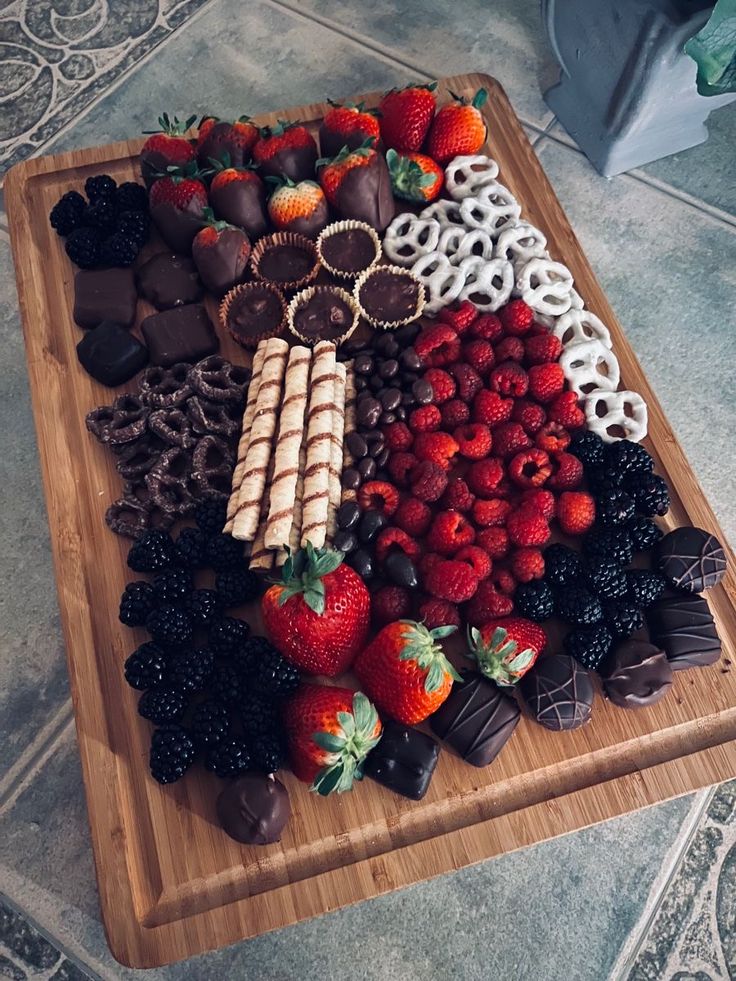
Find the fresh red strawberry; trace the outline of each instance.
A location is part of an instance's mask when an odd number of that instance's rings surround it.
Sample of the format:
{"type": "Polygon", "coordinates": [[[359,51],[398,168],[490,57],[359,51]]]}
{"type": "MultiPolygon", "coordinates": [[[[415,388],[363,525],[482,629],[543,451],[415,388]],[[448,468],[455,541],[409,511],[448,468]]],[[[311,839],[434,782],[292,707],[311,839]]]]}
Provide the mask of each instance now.
{"type": "Polygon", "coordinates": [[[379,106],[380,130],[385,147],[401,151],[418,151],[422,148],[435,112],[436,100],[434,93],[436,82],[428,85],[411,84],[403,89],[393,89],[385,94],[379,106]]]}
{"type": "Polygon", "coordinates": [[[504,459],[509,459],[518,452],[531,446],[531,440],[519,423],[513,422],[508,422],[497,425],[492,431],[493,439],[493,452],[495,456],[504,459]]]}
{"type": "Polygon", "coordinates": [[[427,546],[433,551],[444,556],[451,556],[459,549],[467,545],[472,545],[475,539],[475,531],[463,514],[457,511],[441,511],[435,516],[427,536],[427,546]]]}
{"type": "Polygon", "coordinates": [[[396,488],[387,481],[372,480],[363,484],[358,493],[358,503],[363,510],[371,509],[380,511],[386,517],[394,516],[399,504],[399,494],[396,488]]]}
{"type": "Polygon", "coordinates": [[[496,488],[504,475],[503,466],[497,459],[484,459],[472,463],[466,475],[467,482],[472,492],[481,497],[492,497],[496,488]]]}
{"type": "Polygon", "coordinates": [[[468,333],[471,338],[477,339],[486,340],[493,344],[500,340],[503,335],[503,327],[499,317],[491,313],[486,314],[482,314],[475,319],[469,328],[468,333]]]}
{"type": "Polygon", "coordinates": [[[430,594],[438,598],[454,603],[464,602],[472,598],[478,588],[479,582],[478,578],[469,564],[465,562],[449,559],[434,563],[429,570],[425,573],[424,582],[425,587],[430,594]]]}
{"type": "Polygon", "coordinates": [[[527,504],[535,508],[543,515],[548,522],[554,518],[556,513],[556,500],[554,495],[551,491],[543,489],[530,489],[523,491],[521,499],[523,504],[527,504]]]}
{"type": "Polygon", "coordinates": [[[216,217],[244,229],[253,241],[267,232],[269,227],[266,199],[266,189],[264,183],[255,171],[249,168],[238,169],[233,166],[216,170],[209,189],[209,200],[216,217]]]}
{"type": "Polygon", "coordinates": [[[546,483],[552,472],[552,464],[547,453],[535,447],[516,453],[510,460],[508,467],[509,477],[516,485],[525,489],[540,487],[546,483]]]}
{"type": "Polygon", "coordinates": [[[538,335],[529,334],[524,339],[524,349],[526,362],[529,366],[553,362],[559,359],[562,349],[561,341],[554,334],[546,333],[538,335]]]}
{"type": "Polygon", "coordinates": [[[561,452],[555,452],[552,458],[553,472],[549,480],[549,487],[556,491],[574,490],[582,484],[583,474],[583,466],[580,460],[571,453],[561,452]]]}
{"type": "Polygon", "coordinates": [[[399,153],[391,148],[386,151],[386,160],[390,174],[392,191],[395,197],[415,203],[428,203],[433,201],[440,195],[444,182],[444,171],[429,157],[420,153],[410,152],[399,153]]]}
{"type": "Polygon", "coordinates": [[[453,399],[448,402],[445,402],[440,409],[442,425],[445,430],[452,430],[457,426],[467,423],[470,419],[470,407],[465,403],[458,399],[453,399]]]}
{"type": "Polygon", "coordinates": [[[291,768],[298,779],[311,783],[311,788],[324,796],[334,791],[340,793],[351,789],[354,780],[361,780],[364,759],[381,738],[382,725],[375,708],[364,694],[340,687],[305,684],[283,706],[283,719],[288,745],[291,768]]]}
{"type": "Polygon", "coordinates": [[[563,390],[565,382],[564,374],[560,365],[556,363],[546,363],[530,367],[528,374],[530,395],[537,401],[543,404],[551,403],[563,390]]]}
{"type": "Polygon", "coordinates": [[[489,527],[499,527],[504,526],[507,518],[512,509],[512,506],[509,501],[499,498],[495,498],[487,500],[477,499],[473,505],[472,517],[476,524],[482,528],[489,527]]]}
{"type": "Polygon", "coordinates": [[[545,571],[545,564],[542,551],[537,548],[517,548],[512,552],[510,562],[512,572],[517,581],[523,583],[542,578],[545,571]]]}
{"type": "Polygon", "coordinates": [[[160,131],[150,132],[141,150],[140,157],[141,174],[145,183],[149,188],[156,179],[167,172],[170,166],[181,168],[185,167],[195,159],[195,147],[183,134],[194,124],[197,116],[192,116],[184,121],[179,121],[176,117],[170,118],[166,112],[158,120],[160,131]]]}
{"type": "Polygon", "coordinates": [[[192,243],[192,256],[200,277],[206,288],[218,297],[223,295],[243,279],[251,253],[250,241],[243,230],[223,221],[215,221],[212,210],[207,208],[204,214],[208,224],[196,234],[192,243]]]}
{"type": "Polygon", "coordinates": [[[484,529],[477,534],[476,540],[476,544],[485,550],[492,559],[502,559],[507,555],[510,547],[509,535],[504,527],[490,527],[484,529]]]}
{"type": "Polygon", "coordinates": [[[215,120],[213,116],[206,119],[207,124],[204,129],[200,126],[196,149],[198,162],[201,167],[207,167],[214,160],[221,162],[226,166],[241,167],[250,161],[253,148],[259,136],[258,128],[250,121],[250,117],[245,115],[231,123],[215,120]]]}
{"type": "Polygon", "coordinates": [[[463,401],[470,404],[478,393],[483,387],[483,381],[480,375],[468,364],[461,362],[456,362],[448,366],[448,372],[455,380],[457,384],[457,395],[463,401]]]}
{"type": "Polygon", "coordinates": [[[523,505],[511,513],[507,519],[506,526],[511,543],[518,546],[540,546],[546,544],[550,537],[550,531],[548,523],[542,514],[534,508],[528,505],[523,505]]]}
{"type": "Polygon", "coordinates": [[[418,462],[410,474],[410,487],[411,493],[422,501],[429,502],[437,501],[442,495],[447,487],[448,479],[443,467],[429,460],[418,462]]]}
{"type": "Polygon", "coordinates": [[[474,422],[484,423],[490,427],[494,427],[510,419],[514,404],[513,399],[503,397],[497,392],[483,389],[479,392],[473,401],[473,408],[472,417],[474,422]]]}
{"type": "Polygon", "coordinates": [[[442,308],[438,315],[439,320],[450,325],[460,337],[464,336],[468,332],[478,316],[477,308],[469,300],[463,300],[446,307],[442,308]]]}
{"type": "Polygon", "coordinates": [[[438,368],[429,368],[424,375],[424,380],[428,381],[432,388],[433,394],[432,400],[435,404],[440,405],[448,401],[454,397],[456,392],[456,384],[452,376],[442,369],[438,368]]]}
{"type": "Polygon", "coordinates": [[[469,511],[473,506],[475,499],[474,495],[470,491],[464,479],[460,477],[453,477],[449,482],[441,501],[442,507],[446,510],[453,510],[465,513],[469,511]]]}
{"type": "Polygon", "coordinates": [[[589,493],[578,491],[565,491],[560,496],[557,503],[557,517],[561,530],[567,535],[582,535],[591,528],[595,520],[596,508],[594,499],[589,493]]]}
{"type": "MultiPolygon", "coordinates": [[[[480,627],[484,624],[499,617],[509,616],[513,609],[513,601],[511,597],[500,592],[489,578],[479,583],[478,589],[465,608],[466,619],[469,624],[475,627],[480,627]]],[[[488,529],[486,533],[493,531],[502,531],[502,529],[488,529]]]]}
{"type": "Polygon", "coordinates": [[[578,429],[585,425],[585,414],[579,405],[578,400],[574,392],[568,390],[562,392],[554,398],[548,409],[548,418],[568,429],[578,429]]]}
{"type": "Polygon", "coordinates": [[[533,665],[546,646],[547,640],[545,632],[538,624],[521,617],[510,617],[486,622],[480,629],[472,628],[469,632],[469,656],[476,660],[480,672],[497,684],[507,686],[515,684],[533,665]]]}
{"type": "Polygon", "coordinates": [[[444,167],[456,156],[476,154],[485,142],[487,130],[485,121],[480,109],[487,99],[486,89],[480,88],[469,105],[465,100],[453,95],[454,102],[440,108],[432,123],[427,140],[427,153],[444,167]]]}
{"type": "Polygon", "coordinates": [[[390,455],[387,465],[387,469],[391,477],[397,486],[405,487],[408,486],[410,474],[411,470],[418,462],[416,457],[411,453],[404,451],[394,451],[390,455]]]}
{"type": "Polygon", "coordinates": [[[381,530],[376,540],[375,553],[379,563],[383,563],[390,553],[401,551],[412,561],[416,561],[420,557],[421,551],[419,543],[405,531],[396,527],[388,527],[381,530]]]}
{"type": "Polygon", "coordinates": [[[415,350],[425,367],[440,367],[451,364],[459,358],[461,350],[461,342],[455,330],[447,324],[441,323],[437,323],[425,328],[417,337],[414,343],[415,350]]]}
{"type": "Polygon", "coordinates": [[[412,601],[408,588],[392,585],[386,585],[373,593],[371,603],[371,611],[373,620],[379,624],[384,625],[409,616],[411,612],[412,601]]]}
{"type": "Polygon", "coordinates": [[[385,439],[385,446],[392,452],[404,452],[411,448],[414,441],[414,437],[408,426],[403,422],[398,421],[384,426],[381,428],[385,439]]]}
{"type": "Polygon", "coordinates": [[[416,436],[413,446],[413,451],[419,461],[431,461],[446,470],[449,469],[459,449],[457,442],[448,434],[441,432],[433,432],[431,433],[421,433],[416,436]]]}
{"type": "Polygon", "coordinates": [[[288,557],[282,571],[283,583],[271,586],[262,598],[262,612],[265,629],[272,642],[287,659],[306,672],[334,677],[347,669],[365,640],[369,626],[370,596],[361,578],[350,567],[341,564],[343,556],[338,552],[325,549],[315,549],[309,542],[306,548],[288,557]]]}
{"type": "Polygon", "coordinates": [[[499,312],[499,317],[507,333],[513,336],[522,336],[528,333],[531,329],[533,322],[533,311],[522,299],[515,299],[506,304],[499,312]]]}
{"type": "Polygon", "coordinates": [[[329,223],[329,214],[327,202],[324,193],[318,184],[312,180],[304,180],[296,184],[288,178],[266,178],[275,186],[268,203],[268,212],[272,223],[277,230],[289,231],[304,235],[310,238],[316,238],[320,231],[329,223]]]}
{"type": "Polygon", "coordinates": [[[286,177],[297,183],[303,180],[313,179],[317,160],[317,147],[314,139],[305,127],[296,123],[279,121],[275,126],[260,128],[259,138],[253,147],[253,158],[263,176],[286,177]]]}
{"type": "Polygon", "coordinates": [[[493,368],[489,377],[489,387],[503,396],[524,397],[529,387],[529,379],[525,370],[516,361],[506,361],[493,368]]]}
{"type": "Polygon", "coordinates": [[[475,545],[465,545],[454,554],[454,560],[468,564],[479,581],[487,578],[492,573],[492,562],[487,552],[483,549],[475,545]]]}
{"type": "Polygon", "coordinates": [[[380,712],[406,725],[412,725],[421,722],[438,709],[450,693],[453,680],[461,680],[460,676],[448,660],[438,642],[455,631],[455,626],[443,626],[430,631],[421,624],[406,619],[384,627],[375,638],[356,658],[354,668],[361,685],[376,704],[380,712]]]}
{"type": "Polygon", "coordinates": [[[411,411],[408,421],[409,428],[415,433],[426,432],[432,432],[439,429],[442,421],[439,408],[433,404],[422,406],[411,411]]]}
{"type": "Polygon", "coordinates": [[[494,346],[494,355],[497,363],[508,361],[514,361],[521,364],[524,359],[524,346],[522,341],[519,337],[505,336],[494,346]]]}
{"type": "Polygon", "coordinates": [[[420,538],[424,536],[429,528],[432,518],[432,511],[425,502],[410,496],[401,502],[394,516],[394,520],[397,526],[414,538],[420,538]]]}
{"type": "Polygon", "coordinates": [[[564,452],[570,444],[571,437],[568,431],[557,422],[548,422],[537,433],[535,437],[535,445],[549,453],[560,452],[564,452]]]}
{"type": "Polygon", "coordinates": [[[546,419],[546,411],[539,405],[526,399],[516,399],[514,405],[511,415],[511,420],[520,424],[524,430],[529,436],[533,436],[544,426],[546,419]]]}
{"type": "Polygon", "coordinates": [[[443,626],[454,626],[459,627],[461,622],[459,610],[456,605],[445,600],[430,596],[419,605],[419,617],[428,630],[443,626]]]}
{"type": "Polygon", "coordinates": [[[362,145],[368,138],[373,138],[377,144],[380,134],[379,124],[375,110],[366,110],[363,103],[347,103],[343,105],[328,100],[331,109],[324,115],[319,131],[319,141],[322,157],[334,157],[346,146],[350,149],[354,149],[362,145]]]}
{"type": "Polygon", "coordinates": [[[492,439],[491,432],[487,425],[480,423],[470,423],[455,429],[452,436],[458,444],[460,455],[468,459],[479,460],[489,455],[492,445],[492,439]]]}
{"type": "Polygon", "coordinates": [[[495,357],[492,345],[487,341],[479,339],[475,339],[466,343],[462,349],[462,355],[464,359],[481,377],[485,377],[495,365],[495,357]]]}

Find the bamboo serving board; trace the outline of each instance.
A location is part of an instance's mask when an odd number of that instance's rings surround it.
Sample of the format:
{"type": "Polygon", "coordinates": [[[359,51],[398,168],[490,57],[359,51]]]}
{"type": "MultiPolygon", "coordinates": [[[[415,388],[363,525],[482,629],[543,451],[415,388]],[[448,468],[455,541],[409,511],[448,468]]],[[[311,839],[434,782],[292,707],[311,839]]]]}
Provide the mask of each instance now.
{"type": "MultiPolygon", "coordinates": [[[[626,712],[597,699],[591,724],[573,733],[551,734],[525,717],[495,763],[477,770],[444,750],[426,798],[415,804],[366,779],[351,793],[322,800],[285,773],[294,813],[280,843],[261,848],[240,846],[218,829],[214,805],[219,782],[200,767],[167,789],[155,784],[146,771],[150,726],[136,715],[137,695],[123,683],[122,662],[145,636],[118,623],[116,605],[129,574],[124,560],[130,544],[107,531],[104,510],[121,492],[113,457],[87,433],[83,418],[92,407],[112,401],[113,393],[92,381],[77,363],[75,346],[81,335],[72,320],[74,270],[48,221],[49,210],[61,194],[103,171],[120,180],[136,179],[139,139],[23,162],[7,175],[6,196],[54,559],[103,916],[110,948],[119,962],[139,968],[161,965],[304,919],[732,777],[736,769],[736,676],[731,669],[736,649],[736,565],[730,552],[727,579],[707,595],[723,642],[723,660],[710,668],[677,673],[673,691],[658,706],[626,712]]],[[[523,216],[546,232],[552,256],[568,265],[586,305],[610,327],[624,386],[642,393],[649,406],[650,436],[647,446],[670,487],[673,504],[665,525],[696,524],[725,539],[499,83],[487,76],[475,74],[443,79],[438,90],[442,102],[450,91],[471,96],[482,84],[488,91],[489,153],[500,163],[501,177],[521,203],[523,216]]],[[[260,125],[284,119],[307,122],[315,131],[328,106],[311,105],[259,117],[260,125]]],[[[222,335],[223,354],[243,362],[244,352],[222,335]]],[[[152,310],[140,302],[139,320],[152,310]]],[[[257,631],[257,614],[245,612],[257,631]]]]}

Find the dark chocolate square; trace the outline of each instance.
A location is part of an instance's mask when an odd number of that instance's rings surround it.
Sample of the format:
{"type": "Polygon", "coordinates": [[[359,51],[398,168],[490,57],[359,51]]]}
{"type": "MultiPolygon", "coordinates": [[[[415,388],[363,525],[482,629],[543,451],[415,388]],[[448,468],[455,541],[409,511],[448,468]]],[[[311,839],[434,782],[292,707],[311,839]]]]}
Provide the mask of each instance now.
{"type": "Polygon", "coordinates": [[[217,351],[219,347],[219,341],[204,306],[200,304],[189,304],[151,315],[143,320],[141,330],[149,350],[149,357],[152,364],[167,367],[180,362],[195,362],[217,351]]]}
{"type": "Polygon", "coordinates": [[[107,386],[114,387],[128,381],[148,363],[148,350],[125,327],[110,321],[106,321],[86,333],[77,345],[77,355],[82,366],[97,381],[107,386]]]}
{"type": "Polygon", "coordinates": [[[135,320],[137,296],[133,271],[129,269],[114,268],[101,270],[79,270],[75,276],[75,298],[73,315],[76,325],[86,329],[95,328],[104,321],[111,321],[125,327],[131,327],[135,320]]]}
{"type": "Polygon", "coordinates": [[[659,601],[647,611],[646,615],[652,641],[663,649],[673,670],[710,665],[719,660],[721,653],[721,645],[710,609],[705,599],[698,595],[684,595],[659,601]]]}
{"type": "Polygon", "coordinates": [[[392,791],[414,800],[420,800],[426,794],[439,756],[440,748],[432,738],[420,731],[389,720],[385,725],[378,745],[367,757],[364,773],[392,791]]]}
{"type": "Polygon", "coordinates": [[[432,731],[458,753],[465,762],[478,767],[486,766],[494,760],[514,731],[520,716],[520,710],[516,701],[479,673],[464,671],[462,683],[454,683],[449,697],[429,719],[432,731]]]}

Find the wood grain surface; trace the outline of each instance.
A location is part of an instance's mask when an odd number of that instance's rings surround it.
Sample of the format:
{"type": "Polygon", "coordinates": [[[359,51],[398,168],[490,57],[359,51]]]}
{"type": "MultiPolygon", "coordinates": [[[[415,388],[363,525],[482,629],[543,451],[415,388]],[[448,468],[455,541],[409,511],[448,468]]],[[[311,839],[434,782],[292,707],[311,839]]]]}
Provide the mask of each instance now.
{"type": "MultiPolygon", "coordinates": [[[[89,378],[77,364],[75,346],[81,335],[71,319],[74,271],[48,221],[48,212],[63,191],[82,187],[86,177],[105,171],[118,180],[136,179],[140,139],[23,162],[8,174],[6,196],[56,574],[104,923],[113,955],[126,966],[149,967],[164,964],[316,915],[726,779],[736,774],[736,679],[732,670],[736,638],[734,556],[724,583],[708,595],[724,646],[722,662],[710,668],[677,673],[673,692],[657,706],[627,713],[597,699],[592,724],[570,734],[551,734],[525,717],[499,758],[488,768],[476,770],[444,751],[426,799],[414,804],[367,780],[350,794],[321,800],[286,773],[294,814],[280,843],[262,848],[240,846],[218,829],[214,806],[218,782],[200,767],[174,786],[159,788],[146,772],[150,726],[136,715],[137,695],[122,682],[122,661],[144,637],[117,622],[117,603],[129,573],[124,560],[129,543],[111,534],[104,524],[105,509],[121,492],[113,458],[86,431],[83,418],[92,407],[111,401],[112,393],[89,378]]],[[[697,524],[722,538],[711,510],[602,291],[499,83],[484,75],[466,75],[442,80],[438,97],[445,102],[449,90],[470,95],[482,84],[488,89],[489,150],[528,220],[545,231],[553,258],[566,262],[588,307],[610,327],[625,386],[641,393],[649,407],[651,452],[671,488],[672,506],[665,525],[697,524]]],[[[327,106],[311,105],[259,117],[260,125],[281,118],[304,121],[315,129],[327,106]]],[[[242,363],[245,354],[221,334],[223,353],[242,363]]],[[[137,322],[152,309],[140,301],[137,322]]],[[[364,98],[375,106],[378,94],[364,98]]]]}

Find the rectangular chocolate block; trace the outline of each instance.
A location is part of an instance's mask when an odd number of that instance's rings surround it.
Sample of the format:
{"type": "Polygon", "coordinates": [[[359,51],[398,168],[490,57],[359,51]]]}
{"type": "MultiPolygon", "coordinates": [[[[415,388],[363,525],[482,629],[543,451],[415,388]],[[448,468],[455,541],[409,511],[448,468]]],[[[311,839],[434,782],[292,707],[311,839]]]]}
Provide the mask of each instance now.
{"type": "Polygon", "coordinates": [[[129,269],[115,268],[100,270],[81,270],[76,273],[74,282],[75,290],[75,298],[73,315],[76,325],[86,329],[95,328],[104,321],[111,321],[126,327],[131,327],[135,320],[137,296],[133,271],[129,269]]]}
{"type": "Polygon", "coordinates": [[[454,683],[449,697],[430,718],[430,725],[434,733],[456,751],[465,762],[478,767],[486,766],[494,760],[514,731],[520,716],[520,710],[516,701],[479,673],[462,671],[463,683],[454,683]]]}
{"type": "Polygon", "coordinates": [[[712,615],[705,599],[698,595],[684,595],[680,597],[659,600],[646,614],[652,641],[663,649],[673,670],[678,670],[699,666],[708,666],[719,660],[721,653],[721,645],[712,615]]]}
{"type": "Polygon", "coordinates": [[[217,351],[219,347],[219,341],[204,306],[200,304],[191,304],[163,311],[145,318],[140,328],[149,350],[149,357],[152,364],[167,367],[179,362],[195,362],[217,351]]]}
{"type": "Polygon", "coordinates": [[[389,720],[384,727],[382,736],[378,744],[368,756],[365,766],[365,774],[394,792],[415,800],[421,800],[426,793],[439,757],[440,748],[436,742],[425,733],[389,720]]]}
{"type": "Polygon", "coordinates": [[[131,378],[148,363],[148,353],[146,347],[142,344],[124,327],[116,323],[106,321],[86,333],[77,345],[77,356],[84,369],[96,380],[105,385],[112,387],[122,384],[131,378]]]}

